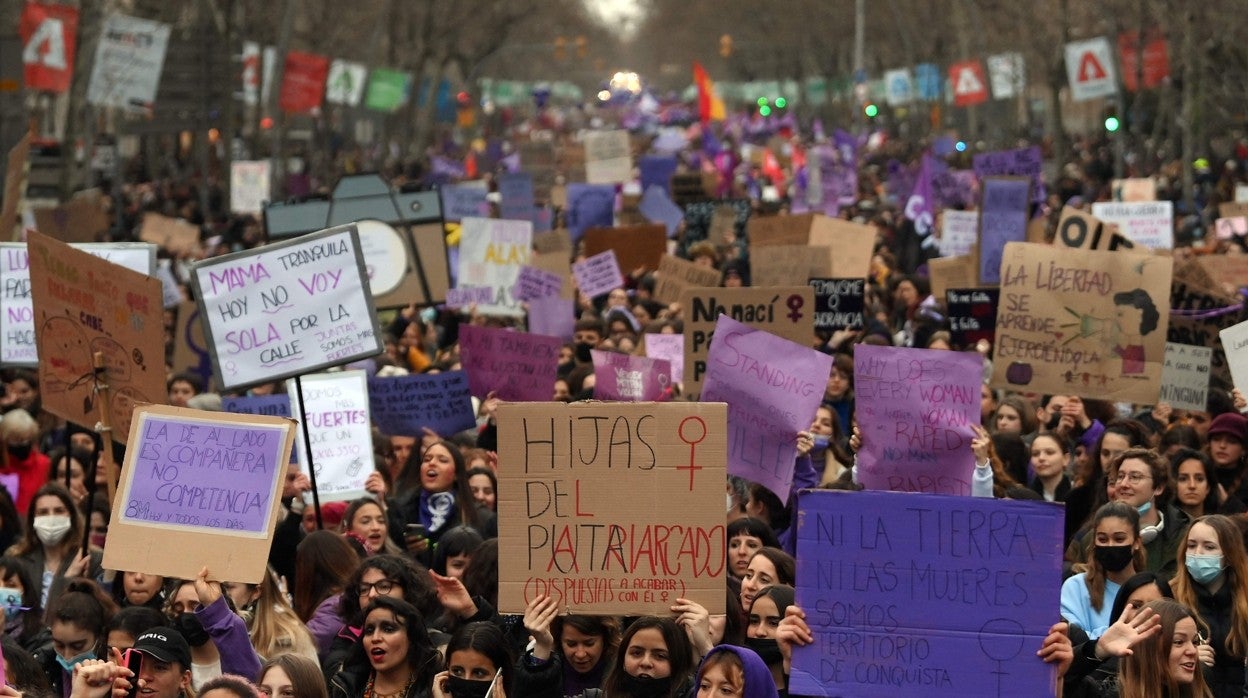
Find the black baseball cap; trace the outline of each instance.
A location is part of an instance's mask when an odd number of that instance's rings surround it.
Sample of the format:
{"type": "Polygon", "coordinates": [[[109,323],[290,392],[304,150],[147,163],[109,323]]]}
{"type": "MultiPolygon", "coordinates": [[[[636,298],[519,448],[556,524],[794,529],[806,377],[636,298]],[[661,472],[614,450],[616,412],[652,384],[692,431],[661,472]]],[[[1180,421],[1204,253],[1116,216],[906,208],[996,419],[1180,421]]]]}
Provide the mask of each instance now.
{"type": "Polygon", "coordinates": [[[184,670],[191,669],[191,656],[189,644],[181,633],[175,629],[165,626],[159,626],[140,634],[132,648],[159,661],[180,664],[184,670]]]}

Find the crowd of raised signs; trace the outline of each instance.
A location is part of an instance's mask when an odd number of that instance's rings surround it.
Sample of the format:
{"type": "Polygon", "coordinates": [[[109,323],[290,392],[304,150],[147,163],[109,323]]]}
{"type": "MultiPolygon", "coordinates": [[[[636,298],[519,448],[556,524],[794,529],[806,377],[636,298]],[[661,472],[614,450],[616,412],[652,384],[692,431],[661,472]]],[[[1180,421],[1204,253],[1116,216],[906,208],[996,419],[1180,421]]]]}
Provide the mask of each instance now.
{"type": "MultiPolygon", "coordinates": [[[[817,639],[811,619],[838,611],[797,605],[797,497],[784,501],[766,486],[731,476],[726,484],[725,613],[676,597],[667,616],[621,617],[566,615],[556,600],[537,594],[522,615],[499,614],[497,501],[521,495],[498,487],[499,474],[517,466],[498,459],[497,396],[473,400],[477,426],[459,433],[374,434],[374,457],[364,499],[313,506],[303,498],[312,483],[296,470],[287,477],[266,577],[257,585],[214,580],[210,558],[196,579],[168,579],[139,570],[102,569],[110,512],[97,459],[99,437],[41,410],[39,375],[28,368],[4,370],[0,492],[0,589],[6,693],[30,696],[173,696],[338,698],[633,696],[788,695],[794,649],[819,641],[848,657],[902,658],[902,665],[862,662],[843,667],[830,649],[825,681],[846,670],[864,695],[912,695],[955,688],[954,667],[929,663],[927,639],[903,649],[890,608],[848,608],[865,632],[817,639]]],[[[1135,696],[1240,696],[1244,692],[1248,637],[1248,469],[1246,404],[1237,390],[1215,378],[1203,410],[1110,402],[1074,395],[1003,392],[983,383],[976,437],[964,446],[976,459],[975,496],[1065,503],[1065,564],[1058,622],[1046,637],[1004,662],[1048,662],[1055,677],[1052,687],[1008,685],[999,695],[1135,696]]],[[[863,344],[993,354],[990,340],[962,346],[948,324],[946,300],[932,296],[926,262],[939,254],[940,221],[928,237],[903,213],[924,144],[874,140],[857,142],[856,190],[829,213],[875,228],[861,330],[810,330],[809,346],[832,356],[830,374],[807,378],[822,386],[823,399],[796,437],[797,461],[791,487],[858,491],[854,352],[863,344]]],[[[682,334],[687,309],[655,299],[656,269],[625,269],[625,285],[575,303],[575,329],[562,346],[549,401],[580,401],[595,397],[594,350],[633,354],[646,334],[682,334]]],[[[790,131],[757,138],[752,157],[723,137],[711,151],[700,134],[679,155],[679,174],[706,174],[708,195],[745,200],[755,216],[787,211],[810,178],[798,155],[818,138],[790,131]]],[[[461,325],[523,325],[462,309],[408,307],[382,312],[385,352],[367,362],[378,375],[458,370],[461,325]]],[[[1220,171],[1198,171],[1196,208],[1179,203],[1180,165],[1148,166],[1159,200],[1176,200],[1175,257],[1245,253],[1243,236],[1216,237],[1210,211],[1233,198],[1243,170],[1230,160],[1220,171]]],[[[123,230],[149,209],[202,223],[205,257],[261,244],[260,223],[201,210],[191,187],[161,181],[124,187],[123,230]]],[[[1055,175],[1033,209],[1051,240],[1063,204],[1081,209],[1113,197],[1111,152],[1105,144],[1086,139],[1070,153],[1045,153],[1055,175]]],[[[706,230],[680,227],[671,251],[719,274],[723,287],[750,286],[747,227],[710,241],[706,230]]],[[[220,411],[223,396],[187,367],[169,365],[168,404],[220,411]]],[[[1025,594],[1028,580],[977,577],[969,570],[956,594],[1025,594]]],[[[842,584],[887,586],[906,562],[846,570],[842,584]]],[[[970,672],[1006,672],[1001,665],[967,659],[970,672]]],[[[942,159],[965,169],[970,159],[952,150],[942,159]]],[[[471,164],[489,185],[493,175],[481,158],[471,164]]],[[[284,391],[275,383],[249,389],[252,396],[284,391]]],[[[167,356],[174,357],[177,337],[169,317],[167,356]]],[[[682,400],[681,385],[671,383],[662,398],[682,400]]],[[[195,556],[195,550],[166,550],[169,556],[195,556]]]]}

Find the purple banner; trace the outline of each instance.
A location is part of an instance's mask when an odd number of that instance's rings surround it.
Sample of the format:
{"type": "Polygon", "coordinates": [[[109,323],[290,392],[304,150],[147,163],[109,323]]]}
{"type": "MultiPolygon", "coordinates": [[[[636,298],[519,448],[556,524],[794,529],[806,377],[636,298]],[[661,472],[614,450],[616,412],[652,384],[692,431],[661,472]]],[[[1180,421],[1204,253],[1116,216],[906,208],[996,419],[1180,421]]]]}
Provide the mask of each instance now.
{"type": "Polygon", "coordinates": [[[609,249],[579,262],[573,263],[571,268],[578,287],[587,297],[592,298],[606,294],[613,290],[624,286],[624,281],[614,251],[609,249]]]}
{"type": "Polygon", "coordinates": [[[707,371],[701,394],[701,402],[724,402],[728,404],[728,472],[765,486],[786,502],[791,488],[795,463],[797,433],[808,429],[822,399],[833,361],[831,356],[743,324],[721,314],[717,320],[707,359],[707,371]]]}
{"type": "Polygon", "coordinates": [[[656,186],[652,186],[645,189],[639,205],[639,211],[650,223],[661,223],[666,226],[668,239],[673,237],[684,218],[684,211],[672,201],[664,190],[656,186]]]}
{"type": "Polygon", "coordinates": [[[134,461],[134,474],[127,489],[117,494],[124,496],[123,519],[166,526],[182,526],[266,535],[282,464],[284,437],[282,429],[268,426],[224,424],[211,420],[144,414],[136,427],[139,439],[131,441],[130,448],[139,449],[134,461]]]}
{"type": "Polygon", "coordinates": [[[448,184],[442,186],[440,190],[444,219],[449,222],[457,222],[467,217],[483,217],[489,215],[489,207],[487,201],[488,190],[483,186],[459,184],[448,184]]]}
{"type": "Polygon", "coordinates": [[[670,363],[673,382],[677,384],[683,383],[684,375],[684,334],[659,334],[647,333],[644,338],[646,355],[652,358],[666,360],[670,363]]]}
{"type": "Polygon", "coordinates": [[[856,414],[863,442],[858,454],[858,481],[869,489],[961,495],[970,495],[974,461],[970,445],[974,426],[980,423],[980,389],[983,379],[982,357],[978,353],[859,345],[854,351],[856,414]]]}
{"type": "Polygon", "coordinates": [[[500,218],[520,220],[533,220],[535,212],[533,179],[529,173],[520,172],[503,174],[498,177],[498,191],[500,198],[500,218]]]}
{"type": "Polygon", "coordinates": [[[525,265],[520,270],[515,284],[512,289],[512,294],[515,299],[521,301],[528,301],[551,296],[558,296],[562,293],[563,278],[556,274],[536,267],[525,265]]]}
{"type": "Polygon", "coordinates": [[[451,288],[447,290],[445,305],[452,308],[462,308],[477,304],[485,305],[494,302],[494,291],[491,287],[477,286],[451,288]]]}
{"type": "Polygon", "coordinates": [[[595,376],[594,395],[596,399],[622,401],[663,401],[667,399],[667,390],[671,384],[671,367],[669,361],[614,352],[591,350],[595,376]]]}
{"type": "Polygon", "coordinates": [[[573,336],[576,319],[574,312],[574,300],[553,296],[528,301],[528,328],[532,333],[556,338],[562,341],[570,341],[573,336]]]}
{"type": "Polygon", "coordinates": [[[670,195],[671,191],[671,179],[677,168],[677,159],[673,156],[662,156],[648,155],[642,157],[639,162],[640,180],[640,185],[643,191],[651,186],[657,186],[662,187],[664,191],[670,195]]]}
{"type": "Polygon", "coordinates": [[[464,324],[459,327],[459,339],[461,363],[467,375],[472,395],[484,399],[492,391],[505,401],[549,401],[552,397],[561,340],[553,337],[464,324]]]}
{"type": "Polygon", "coordinates": [[[904,214],[906,218],[914,222],[916,233],[921,236],[928,236],[932,231],[936,212],[933,185],[933,179],[941,167],[941,163],[928,154],[924,154],[922,160],[918,176],[913,189],[905,205],[904,214]]]}
{"type": "Polygon", "coordinates": [[[982,181],[989,176],[1018,176],[1030,178],[1032,187],[1031,202],[1042,205],[1047,196],[1043,176],[1043,155],[1039,146],[1033,146],[1028,148],[984,153],[974,156],[973,165],[975,176],[982,181]]]}
{"type": "Polygon", "coordinates": [[[793,650],[789,689],[791,695],[872,698],[918,695],[934,697],[1054,696],[1054,667],[1035,656],[1056,617],[1062,579],[1063,508],[1052,503],[875,492],[844,492],[813,490],[798,495],[796,602],[805,612],[815,642],[793,650]]]}
{"type": "Polygon", "coordinates": [[[982,182],[983,193],[980,220],[979,253],[979,278],[983,284],[996,284],[1000,282],[1000,267],[1004,246],[1010,242],[1026,242],[1029,203],[1027,197],[1029,182],[1023,179],[989,177],[982,182]]]}
{"type": "Polygon", "coordinates": [[[467,377],[463,371],[449,371],[435,374],[416,374],[379,378],[369,378],[368,383],[370,410],[373,422],[382,433],[389,435],[421,436],[424,426],[445,437],[476,426],[467,377]]]}
{"type": "Polygon", "coordinates": [[[593,227],[612,227],[614,223],[615,185],[611,184],[604,185],[572,183],[567,185],[567,206],[565,210],[566,224],[574,241],[579,240],[586,229],[593,227]]]}
{"type": "Polygon", "coordinates": [[[290,398],[288,394],[274,394],[272,395],[236,397],[225,397],[222,401],[222,410],[228,413],[288,417],[291,417],[290,398]]]}

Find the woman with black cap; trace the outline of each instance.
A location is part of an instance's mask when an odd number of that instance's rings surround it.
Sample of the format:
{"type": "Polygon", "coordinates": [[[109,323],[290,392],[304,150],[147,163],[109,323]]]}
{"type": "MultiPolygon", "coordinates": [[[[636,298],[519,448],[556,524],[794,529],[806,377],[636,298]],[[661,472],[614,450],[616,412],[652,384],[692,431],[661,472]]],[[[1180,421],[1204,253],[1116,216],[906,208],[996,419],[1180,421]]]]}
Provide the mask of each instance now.
{"type": "Polygon", "coordinates": [[[141,662],[137,673],[121,664],[121,654],[115,651],[112,661],[86,660],[75,667],[72,695],[78,698],[123,698],[137,682],[138,691],[146,698],[178,698],[189,693],[191,680],[190,646],[176,629],[162,626],[141,634],[131,650],[141,655],[141,662]]]}

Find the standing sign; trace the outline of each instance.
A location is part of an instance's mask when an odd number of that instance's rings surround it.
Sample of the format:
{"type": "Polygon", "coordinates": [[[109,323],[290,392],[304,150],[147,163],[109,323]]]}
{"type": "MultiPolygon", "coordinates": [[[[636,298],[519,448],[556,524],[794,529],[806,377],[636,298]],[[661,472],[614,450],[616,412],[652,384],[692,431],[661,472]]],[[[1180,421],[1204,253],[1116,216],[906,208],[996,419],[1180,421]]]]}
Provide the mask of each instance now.
{"type": "Polygon", "coordinates": [[[1167,342],[1165,346],[1165,359],[1162,373],[1161,386],[1158,402],[1165,402],[1175,409],[1190,410],[1205,412],[1208,408],[1207,398],[1213,349],[1209,347],[1201,347],[1167,342]]]}
{"type": "Polygon", "coordinates": [[[1104,400],[1155,404],[1159,390],[1170,309],[1170,291],[1173,263],[1170,257],[1126,252],[1097,252],[1025,243],[1008,243],[1001,266],[1001,295],[996,324],[997,339],[992,383],[994,387],[1057,394],[1072,394],[1104,400]]]}
{"type": "Polygon", "coordinates": [[[856,412],[863,444],[858,454],[859,480],[866,488],[970,496],[974,463],[970,442],[974,435],[973,426],[980,424],[980,397],[984,363],[979,353],[859,345],[854,352],[856,412]]]}
{"type": "Polygon", "coordinates": [[[467,378],[463,371],[449,371],[435,374],[413,374],[401,376],[368,378],[368,394],[372,421],[382,433],[390,435],[420,435],[423,428],[428,428],[439,434],[450,435],[477,426],[467,378]]]}
{"type": "Polygon", "coordinates": [[[461,286],[486,287],[493,289],[494,298],[492,302],[477,306],[480,314],[520,317],[524,312],[519,302],[511,296],[511,290],[515,284],[521,268],[530,262],[532,239],[532,222],[470,217],[462,220],[457,284],[461,286]]]}
{"type": "Polygon", "coordinates": [[[672,380],[671,364],[666,360],[605,351],[591,350],[595,376],[594,399],[630,402],[653,402],[667,399],[666,391],[670,388],[672,380]]]}
{"type": "Polygon", "coordinates": [[[230,199],[231,212],[259,214],[270,199],[270,160],[242,161],[236,160],[231,162],[230,199]]]}
{"type": "Polygon", "coordinates": [[[163,402],[166,392],[165,382],[162,291],[159,280],[111,263],[40,234],[28,234],[30,284],[36,343],[45,359],[38,364],[43,409],[77,424],[95,424],[102,408],[109,411],[114,441],[126,442],[135,404],[163,402]],[[99,406],[93,371],[93,354],[103,353],[107,383],[112,387],[109,405],[99,406]]]}
{"type": "Polygon", "coordinates": [[[353,223],[250,250],[205,260],[193,266],[191,281],[198,303],[220,390],[227,391],[287,378],[373,356],[384,351],[356,228],[353,223]]]}
{"type": "Polygon", "coordinates": [[[815,305],[814,328],[822,330],[862,330],[864,323],[863,311],[865,304],[865,279],[810,278],[809,284],[815,291],[815,305]]]}
{"type": "Polygon", "coordinates": [[[979,279],[982,284],[994,284],[999,283],[1002,251],[1007,242],[1025,242],[1027,232],[1029,204],[1029,182],[1026,178],[1008,177],[988,177],[983,182],[982,191],[978,253],[979,257],[979,279]]]}
{"type": "Polygon", "coordinates": [[[169,24],[115,14],[106,19],[99,38],[87,93],[87,101],[94,105],[144,110],[151,109],[155,101],[171,29],[169,24]]]}
{"type": "Polygon", "coordinates": [[[669,614],[674,598],[690,598],[715,615],[724,609],[725,548],[724,499],[727,406],[720,404],[674,403],[581,403],[570,405],[550,402],[539,404],[502,404],[497,411],[499,459],[510,466],[499,470],[499,488],[518,495],[499,499],[499,612],[520,613],[537,595],[548,595],[567,612],[598,614],[669,614]]]}
{"type": "Polygon", "coordinates": [[[79,13],[76,7],[64,4],[50,4],[29,0],[25,5],[20,19],[19,30],[23,46],[24,84],[27,89],[63,93],[69,90],[75,59],[79,13]]]}
{"type": "Polygon", "coordinates": [[[472,395],[484,400],[493,391],[499,399],[513,401],[550,401],[553,391],[562,340],[556,337],[461,324],[459,338],[461,362],[467,376],[472,395]]]}
{"type": "Polygon", "coordinates": [[[1173,249],[1173,203],[1169,201],[1137,201],[1135,202],[1097,202],[1092,204],[1092,215],[1104,222],[1116,225],[1122,234],[1135,243],[1151,249],[1173,249]]]}
{"type": "Polygon", "coordinates": [[[996,288],[979,288],[975,289],[946,289],[948,318],[953,344],[963,347],[971,347],[981,340],[993,343],[995,338],[995,326],[1000,290],[996,288]]]}
{"type": "Polygon", "coordinates": [[[1075,101],[1084,101],[1101,97],[1110,97],[1117,93],[1118,88],[1111,45],[1107,37],[1098,37],[1088,40],[1068,43],[1065,47],[1065,60],[1071,93],[1071,98],[1075,101]]]}
{"type": "Polygon", "coordinates": [[[684,326],[686,379],[685,394],[696,400],[700,395],[707,368],[706,358],[709,351],[718,319],[721,314],[756,329],[766,331],[804,346],[809,346],[813,338],[814,288],[803,286],[724,288],[688,288],[681,294],[679,302],[685,313],[686,320],[684,326]]]}
{"type": "Polygon", "coordinates": [[[1015,695],[1054,696],[1054,668],[1036,656],[1055,618],[1062,580],[1063,509],[1052,503],[873,492],[856,493],[809,491],[799,494],[798,511],[796,604],[803,608],[815,642],[793,650],[790,690],[792,695],[886,698],[902,695],[997,697],[1015,695]]]}
{"type": "Polygon", "coordinates": [[[720,314],[707,359],[707,369],[701,397],[703,402],[723,402],[728,404],[728,473],[765,486],[784,502],[788,500],[793,478],[798,432],[808,429],[822,398],[834,361],[829,355],[748,326],[720,314]]]}
{"type": "Polygon", "coordinates": [[[949,69],[949,78],[956,106],[971,106],[987,102],[989,94],[988,86],[983,66],[979,60],[969,60],[952,64],[949,69]]]}
{"type": "MultiPolygon", "coordinates": [[[[298,451],[300,467],[308,473],[309,455],[306,445],[310,439],[312,447],[311,457],[319,501],[349,501],[365,495],[365,481],[374,468],[373,448],[366,373],[361,370],[304,375],[300,379],[304,398],[302,411],[297,400],[291,400],[292,415],[299,425],[298,451]],[[306,429],[309,434],[305,440],[301,431],[306,429]]],[[[299,388],[293,379],[287,381],[287,394],[295,395],[299,388]]]]}
{"type": "Polygon", "coordinates": [[[104,564],[111,569],[140,569],[168,577],[194,578],[208,560],[214,578],[257,584],[263,579],[281,506],[280,496],[295,434],[295,424],[287,418],[210,412],[149,404],[134,410],[134,428],[128,443],[121,480],[110,520],[110,534],[104,552],[104,564]],[[177,550],[192,554],[169,554],[177,550]]]}

